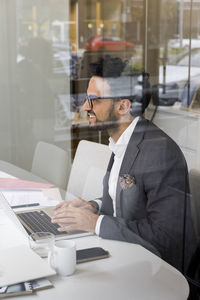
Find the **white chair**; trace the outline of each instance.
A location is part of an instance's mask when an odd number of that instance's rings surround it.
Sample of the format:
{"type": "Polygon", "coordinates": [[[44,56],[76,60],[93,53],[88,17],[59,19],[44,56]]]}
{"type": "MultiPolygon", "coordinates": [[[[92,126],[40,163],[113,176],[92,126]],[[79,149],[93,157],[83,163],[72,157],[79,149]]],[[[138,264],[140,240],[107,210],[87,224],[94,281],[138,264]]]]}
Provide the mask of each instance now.
{"type": "Polygon", "coordinates": [[[39,182],[50,183],[54,184],[54,185],[59,188],[63,200],[65,197],[66,188],[68,177],[69,164],[67,152],[54,145],[43,142],[38,142],[34,154],[31,171],[28,171],[13,164],[5,161],[0,160],[0,172],[1,177],[7,177],[7,174],[18,178],[23,180],[27,180],[39,182]]]}
{"type": "Polygon", "coordinates": [[[77,197],[81,197],[88,201],[102,196],[103,184],[103,178],[106,172],[107,166],[111,155],[111,151],[107,145],[97,143],[84,140],[80,141],[76,151],[69,178],[66,196],[66,200],[71,200],[71,194],[77,197]]]}
{"type": "Polygon", "coordinates": [[[191,194],[192,198],[191,199],[191,207],[192,215],[194,226],[196,233],[197,237],[200,238],[200,170],[192,169],[191,169],[189,173],[189,177],[191,194]]]}
{"type": "Polygon", "coordinates": [[[69,169],[69,164],[67,152],[60,148],[55,145],[40,141],[37,145],[35,150],[32,164],[31,173],[45,179],[46,180],[50,183],[52,183],[56,186],[62,189],[66,190],[68,169],[69,169]]]}

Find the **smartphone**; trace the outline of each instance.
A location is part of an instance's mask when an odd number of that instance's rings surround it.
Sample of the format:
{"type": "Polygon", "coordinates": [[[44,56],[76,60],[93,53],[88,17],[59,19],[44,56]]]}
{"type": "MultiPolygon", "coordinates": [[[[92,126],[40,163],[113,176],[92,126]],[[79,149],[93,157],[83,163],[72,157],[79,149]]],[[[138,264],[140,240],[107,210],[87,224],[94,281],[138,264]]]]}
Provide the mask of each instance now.
{"type": "Polygon", "coordinates": [[[101,259],[109,257],[109,252],[100,247],[92,247],[94,248],[90,248],[78,250],[76,252],[77,263],[80,263],[90,261],[101,259]]]}

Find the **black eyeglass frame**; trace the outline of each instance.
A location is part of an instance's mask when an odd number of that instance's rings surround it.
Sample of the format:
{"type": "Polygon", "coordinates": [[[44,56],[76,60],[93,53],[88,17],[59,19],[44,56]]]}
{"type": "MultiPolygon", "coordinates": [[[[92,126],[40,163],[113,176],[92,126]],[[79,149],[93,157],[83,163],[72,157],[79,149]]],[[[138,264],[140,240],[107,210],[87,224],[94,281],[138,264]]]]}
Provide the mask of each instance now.
{"type": "Polygon", "coordinates": [[[86,97],[84,101],[84,104],[87,100],[91,109],[93,108],[93,101],[98,100],[114,99],[122,100],[123,99],[127,99],[131,101],[133,101],[135,98],[135,96],[130,97],[124,96],[112,96],[100,97],[96,97],[92,95],[90,96],[91,95],[86,95],[86,97]]]}

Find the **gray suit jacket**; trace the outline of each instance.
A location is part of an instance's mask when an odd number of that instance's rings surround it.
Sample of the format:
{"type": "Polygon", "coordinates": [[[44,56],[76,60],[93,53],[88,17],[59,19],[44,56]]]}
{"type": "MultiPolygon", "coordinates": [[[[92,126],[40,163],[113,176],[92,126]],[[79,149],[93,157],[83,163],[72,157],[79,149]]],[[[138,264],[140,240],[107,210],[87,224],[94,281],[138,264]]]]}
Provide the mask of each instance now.
{"type": "Polygon", "coordinates": [[[140,118],[132,135],[130,140],[120,169],[117,187],[116,200],[116,217],[113,217],[113,209],[112,200],[108,193],[108,181],[114,158],[112,154],[104,180],[104,187],[100,214],[104,214],[100,229],[100,236],[104,238],[136,243],[141,245],[158,255],[171,264],[181,270],[182,262],[182,246],[185,245],[185,266],[186,268],[196,245],[191,218],[189,190],[188,175],[187,166],[183,155],[177,144],[161,130],[153,124],[143,118],[140,118]],[[184,202],[186,205],[186,228],[184,228],[184,202]]]}

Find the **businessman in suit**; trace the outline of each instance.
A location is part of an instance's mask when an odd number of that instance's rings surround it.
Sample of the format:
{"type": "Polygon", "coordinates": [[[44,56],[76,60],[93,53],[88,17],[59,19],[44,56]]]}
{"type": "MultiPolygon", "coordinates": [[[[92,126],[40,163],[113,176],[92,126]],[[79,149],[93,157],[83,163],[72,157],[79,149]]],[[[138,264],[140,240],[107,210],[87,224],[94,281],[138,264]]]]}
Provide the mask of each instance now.
{"type": "Polygon", "coordinates": [[[183,266],[187,268],[191,256],[195,248],[195,240],[191,217],[187,166],[183,155],[176,143],[161,130],[142,116],[147,103],[137,103],[132,95],[128,95],[120,83],[124,82],[123,87],[128,83],[127,77],[123,82],[122,72],[124,65],[121,60],[107,57],[93,66],[93,74],[88,85],[87,96],[83,108],[88,114],[90,126],[96,129],[107,130],[110,137],[109,146],[113,152],[104,178],[102,198],[87,202],[79,197],[71,202],[63,202],[56,207],[52,222],[63,224],[58,231],[62,231],[80,229],[95,233],[103,238],[124,241],[139,244],[158,255],[177,268],[181,270],[183,266]]]}

